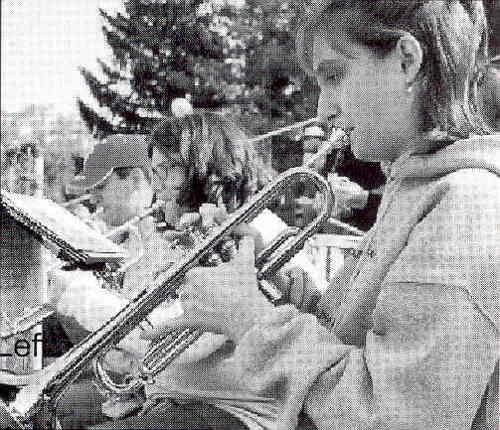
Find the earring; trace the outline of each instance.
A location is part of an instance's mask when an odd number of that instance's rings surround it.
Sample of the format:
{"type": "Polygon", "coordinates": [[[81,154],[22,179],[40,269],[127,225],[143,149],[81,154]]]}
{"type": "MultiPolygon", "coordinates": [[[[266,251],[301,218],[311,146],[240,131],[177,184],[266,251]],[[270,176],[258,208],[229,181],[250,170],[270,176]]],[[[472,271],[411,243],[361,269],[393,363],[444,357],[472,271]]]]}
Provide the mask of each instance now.
{"type": "Polygon", "coordinates": [[[406,91],[407,91],[408,94],[411,94],[413,89],[413,86],[410,84],[409,84],[406,91]]]}
{"type": "Polygon", "coordinates": [[[327,119],[328,122],[331,122],[341,115],[342,111],[341,107],[337,104],[336,104],[332,106],[330,114],[327,119]]]}

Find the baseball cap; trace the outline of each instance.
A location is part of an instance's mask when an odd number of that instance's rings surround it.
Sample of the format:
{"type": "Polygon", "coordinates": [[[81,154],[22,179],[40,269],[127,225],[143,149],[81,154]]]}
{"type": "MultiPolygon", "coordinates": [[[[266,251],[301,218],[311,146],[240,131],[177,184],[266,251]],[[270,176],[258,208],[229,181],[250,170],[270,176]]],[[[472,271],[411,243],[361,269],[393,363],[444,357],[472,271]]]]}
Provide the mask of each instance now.
{"type": "Polygon", "coordinates": [[[101,142],[97,143],[85,162],[83,171],[78,175],[68,184],[69,192],[76,194],[86,191],[95,187],[107,179],[112,172],[114,168],[127,167],[143,167],[150,170],[151,165],[147,150],[147,135],[125,134],[116,134],[108,137],[101,142]]]}

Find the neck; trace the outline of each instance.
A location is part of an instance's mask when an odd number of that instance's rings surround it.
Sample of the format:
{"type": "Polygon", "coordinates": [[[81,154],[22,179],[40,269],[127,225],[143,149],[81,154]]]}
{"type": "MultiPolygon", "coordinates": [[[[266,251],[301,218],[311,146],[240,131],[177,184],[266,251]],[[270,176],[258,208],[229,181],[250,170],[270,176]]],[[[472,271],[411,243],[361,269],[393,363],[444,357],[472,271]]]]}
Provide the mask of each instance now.
{"type": "Polygon", "coordinates": [[[440,141],[427,137],[428,133],[419,133],[407,139],[405,143],[401,144],[397,151],[395,153],[392,161],[401,158],[403,155],[424,154],[437,150],[441,146],[440,141]]]}
{"type": "Polygon", "coordinates": [[[432,133],[423,133],[411,144],[405,152],[409,152],[412,154],[419,155],[431,153],[436,151],[446,146],[452,142],[451,140],[445,138],[445,136],[435,135],[431,132],[432,133]]]}

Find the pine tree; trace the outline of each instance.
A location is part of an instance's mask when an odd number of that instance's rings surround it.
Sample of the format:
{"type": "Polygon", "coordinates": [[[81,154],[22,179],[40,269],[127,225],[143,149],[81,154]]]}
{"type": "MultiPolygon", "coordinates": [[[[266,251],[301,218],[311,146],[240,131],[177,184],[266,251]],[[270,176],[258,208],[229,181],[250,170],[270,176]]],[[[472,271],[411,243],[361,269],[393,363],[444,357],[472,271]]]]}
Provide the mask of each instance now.
{"type": "Polygon", "coordinates": [[[224,103],[223,93],[212,84],[214,70],[223,69],[223,40],[211,26],[211,15],[198,13],[203,0],[124,0],[125,13],[108,14],[104,9],[98,9],[104,21],[102,29],[107,43],[111,48],[114,58],[111,64],[98,60],[104,80],[98,78],[85,67],[79,69],[100,109],[96,111],[81,99],[77,100],[81,116],[90,130],[100,136],[116,133],[147,133],[160,116],[168,115],[171,99],[190,93],[195,107],[213,107],[224,103]]]}
{"type": "Polygon", "coordinates": [[[274,118],[290,116],[293,120],[303,119],[304,113],[299,111],[301,103],[294,99],[293,95],[305,78],[296,61],[294,38],[297,21],[303,10],[302,1],[256,0],[247,0],[246,9],[252,27],[258,25],[259,31],[251,42],[252,48],[248,59],[247,86],[260,89],[261,94],[257,102],[262,111],[274,118]]]}
{"type": "Polygon", "coordinates": [[[245,92],[239,99],[244,104],[249,104],[256,107],[266,121],[263,125],[263,130],[309,118],[315,114],[315,106],[318,90],[317,85],[300,69],[295,53],[295,33],[299,19],[303,13],[307,2],[303,0],[245,0],[244,6],[229,14],[229,7],[221,11],[232,18],[228,27],[236,49],[231,52],[233,56],[243,55],[245,63],[243,85],[245,92]]]}

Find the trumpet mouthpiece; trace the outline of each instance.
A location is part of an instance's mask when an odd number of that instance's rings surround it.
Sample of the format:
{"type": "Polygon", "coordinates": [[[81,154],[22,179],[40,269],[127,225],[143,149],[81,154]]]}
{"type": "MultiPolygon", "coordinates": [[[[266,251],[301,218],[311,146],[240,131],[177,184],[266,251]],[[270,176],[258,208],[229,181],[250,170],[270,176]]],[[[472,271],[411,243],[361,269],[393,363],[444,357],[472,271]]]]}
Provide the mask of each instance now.
{"type": "Polygon", "coordinates": [[[344,149],[350,146],[350,136],[355,127],[341,128],[343,127],[332,127],[329,139],[328,140],[331,149],[344,149]]]}

